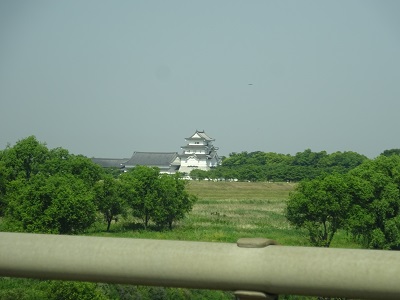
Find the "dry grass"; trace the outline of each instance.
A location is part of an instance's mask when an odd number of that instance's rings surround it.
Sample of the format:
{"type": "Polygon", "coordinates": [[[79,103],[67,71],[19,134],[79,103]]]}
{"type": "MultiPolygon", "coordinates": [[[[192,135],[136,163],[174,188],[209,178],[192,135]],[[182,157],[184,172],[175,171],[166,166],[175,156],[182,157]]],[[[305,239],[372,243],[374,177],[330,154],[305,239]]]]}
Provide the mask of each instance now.
{"type": "Polygon", "coordinates": [[[173,231],[148,231],[140,230],[130,227],[129,219],[117,224],[113,224],[109,233],[95,229],[92,233],[94,235],[165,239],[223,242],[234,242],[243,237],[265,237],[274,239],[285,245],[303,245],[308,242],[302,232],[290,227],[284,215],[284,211],[289,194],[294,188],[295,184],[285,183],[247,182],[226,182],[190,181],[187,187],[189,193],[197,195],[198,199],[190,213],[182,220],[175,225],[173,231]]]}
{"type": "Polygon", "coordinates": [[[261,236],[276,239],[291,239],[293,232],[297,241],[299,238],[298,232],[293,230],[289,225],[284,215],[284,211],[289,194],[293,190],[295,185],[290,183],[246,182],[223,182],[193,181],[188,184],[188,191],[193,194],[197,195],[199,199],[186,220],[182,224],[198,230],[218,232],[217,236],[212,236],[212,240],[222,240],[233,241],[238,238],[243,237],[257,237],[261,236]]]}
{"type": "MultiPolygon", "coordinates": [[[[224,182],[190,181],[187,188],[189,192],[198,196],[198,200],[189,214],[182,220],[176,223],[173,230],[144,230],[130,218],[112,225],[110,232],[105,232],[103,222],[99,228],[93,228],[92,235],[140,238],[220,242],[236,242],[239,238],[248,237],[263,237],[273,239],[284,245],[309,245],[306,231],[297,229],[289,225],[284,213],[289,194],[295,188],[295,184],[289,183],[245,182],[224,182]]],[[[333,240],[332,247],[358,247],[348,237],[345,232],[338,232],[333,240]]]]}
{"type": "Polygon", "coordinates": [[[193,214],[205,215],[212,215],[218,217],[232,218],[239,222],[258,219],[265,217],[266,213],[270,213],[283,214],[286,203],[290,193],[294,188],[294,184],[280,183],[262,183],[240,182],[190,182],[188,188],[189,192],[198,196],[199,200],[193,210],[193,214]]]}
{"type": "Polygon", "coordinates": [[[291,183],[279,183],[257,182],[222,182],[200,181],[190,181],[187,188],[189,192],[195,194],[201,199],[211,199],[220,200],[224,199],[237,200],[266,200],[287,199],[289,194],[294,188],[295,184],[291,183]]]}

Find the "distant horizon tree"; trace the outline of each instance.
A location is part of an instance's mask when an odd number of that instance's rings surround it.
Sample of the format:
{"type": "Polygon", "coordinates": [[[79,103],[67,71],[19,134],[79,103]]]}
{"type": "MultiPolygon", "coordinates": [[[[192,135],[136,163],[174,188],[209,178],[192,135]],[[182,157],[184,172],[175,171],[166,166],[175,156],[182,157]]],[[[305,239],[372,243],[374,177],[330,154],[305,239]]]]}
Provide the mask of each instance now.
{"type": "Polygon", "coordinates": [[[387,149],[389,150],[385,150],[379,155],[387,156],[396,155],[400,155],[400,149],[387,149]]]}

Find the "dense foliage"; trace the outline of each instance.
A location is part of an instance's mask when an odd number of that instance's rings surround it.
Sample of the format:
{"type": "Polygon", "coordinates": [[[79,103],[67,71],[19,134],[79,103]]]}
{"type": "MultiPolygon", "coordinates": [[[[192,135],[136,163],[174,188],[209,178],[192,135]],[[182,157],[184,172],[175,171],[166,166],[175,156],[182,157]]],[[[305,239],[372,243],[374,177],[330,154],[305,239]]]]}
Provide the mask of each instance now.
{"type": "Polygon", "coordinates": [[[110,175],[104,175],[104,178],[96,183],[94,187],[95,198],[95,202],[97,205],[98,210],[102,213],[107,223],[107,231],[110,231],[111,222],[118,219],[118,215],[125,214],[127,207],[127,202],[124,197],[129,191],[128,187],[124,186],[120,180],[115,179],[110,175]]]}
{"type": "Polygon", "coordinates": [[[307,180],[300,182],[295,191],[290,195],[290,199],[287,204],[287,218],[293,225],[307,229],[311,244],[317,246],[329,247],[334,235],[338,230],[343,227],[348,217],[351,200],[348,190],[347,182],[341,175],[336,174],[325,177],[312,180],[307,180]]]}
{"type": "Polygon", "coordinates": [[[131,192],[127,196],[128,202],[132,209],[134,216],[141,219],[145,228],[148,227],[150,220],[153,220],[156,225],[160,227],[168,226],[171,230],[173,222],[182,219],[186,213],[191,210],[196,199],[196,197],[187,193],[185,189],[187,182],[181,179],[179,174],[172,175],[160,174],[158,168],[153,168],[142,166],[138,166],[128,172],[121,175],[121,180],[125,185],[131,187],[131,192]]]}
{"type": "Polygon", "coordinates": [[[48,149],[44,143],[40,143],[33,135],[17,142],[13,147],[9,146],[0,153],[0,213],[4,217],[3,224],[8,230],[39,233],[72,234],[81,233],[88,229],[96,220],[98,213],[102,214],[107,224],[108,232],[112,221],[117,219],[119,215],[130,212],[136,217],[142,219],[146,229],[151,219],[160,228],[166,226],[172,228],[173,222],[182,219],[191,209],[196,198],[188,194],[185,188],[186,182],[180,179],[180,175],[161,175],[158,168],[138,167],[116,178],[84,156],[71,154],[65,149],[60,148],[48,149]]]}
{"type": "Polygon", "coordinates": [[[196,179],[203,179],[207,178],[212,179],[237,179],[241,181],[299,181],[305,179],[312,179],[325,174],[339,173],[343,174],[359,165],[367,159],[365,156],[351,151],[345,152],[336,152],[328,155],[326,151],[314,152],[307,148],[304,152],[299,152],[294,156],[269,152],[267,153],[258,151],[252,152],[231,153],[228,157],[223,160],[222,165],[215,168],[209,171],[194,170],[189,174],[196,179]]]}
{"type": "Polygon", "coordinates": [[[300,182],[295,192],[291,193],[287,206],[286,214],[289,222],[298,227],[307,229],[311,244],[328,247],[335,233],[340,229],[347,230],[357,240],[367,248],[400,250],[400,155],[394,155],[386,156],[382,155],[375,159],[366,161],[346,174],[337,174],[300,182]]]}
{"type": "Polygon", "coordinates": [[[180,175],[170,176],[165,174],[159,177],[157,204],[154,216],[155,223],[159,226],[167,226],[171,230],[173,222],[177,221],[183,218],[192,208],[197,199],[197,197],[186,192],[185,187],[188,182],[180,179],[180,175]]]}
{"type": "Polygon", "coordinates": [[[96,216],[96,207],[92,190],[94,185],[102,176],[102,169],[83,156],[70,154],[67,150],[60,148],[49,150],[46,145],[37,141],[35,137],[31,137],[18,141],[14,147],[9,146],[4,150],[0,152],[0,172],[2,176],[0,194],[1,211],[5,216],[10,230],[30,232],[39,232],[69,234],[82,232],[92,225],[96,216]]]}
{"type": "Polygon", "coordinates": [[[391,155],[389,156],[380,156],[374,160],[368,161],[350,172],[350,174],[357,177],[361,181],[367,182],[368,184],[364,184],[365,188],[357,194],[362,196],[353,198],[353,205],[348,224],[349,229],[354,236],[361,241],[365,247],[379,249],[400,249],[400,155],[391,155]]]}
{"type": "Polygon", "coordinates": [[[79,233],[91,226],[95,220],[96,212],[93,195],[83,181],[69,174],[57,174],[50,177],[42,174],[38,174],[31,177],[28,182],[23,179],[19,179],[11,182],[8,187],[7,194],[7,217],[16,230],[27,232],[65,234],[79,233]]]}

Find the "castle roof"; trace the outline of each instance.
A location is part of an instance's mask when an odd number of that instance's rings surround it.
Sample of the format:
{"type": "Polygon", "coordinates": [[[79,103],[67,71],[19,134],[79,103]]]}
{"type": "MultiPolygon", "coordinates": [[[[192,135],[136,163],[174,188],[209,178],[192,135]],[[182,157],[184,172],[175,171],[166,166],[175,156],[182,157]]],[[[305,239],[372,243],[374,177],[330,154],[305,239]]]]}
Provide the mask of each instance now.
{"type": "Polygon", "coordinates": [[[195,130],[197,131],[190,137],[186,138],[186,140],[191,139],[203,139],[209,141],[214,141],[216,140],[212,138],[207,135],[204,130],[202,131],[195,130]]]}
{"type": "Polygon", "coordinates": [[[160,168],[167,167],[171,166],[178,157],[179,157],[177,152],[137,152],[135,151],[130,159],[124,164],[128,167],[134,167],[138,165],[151,166],[155,166],[160,168]]]}

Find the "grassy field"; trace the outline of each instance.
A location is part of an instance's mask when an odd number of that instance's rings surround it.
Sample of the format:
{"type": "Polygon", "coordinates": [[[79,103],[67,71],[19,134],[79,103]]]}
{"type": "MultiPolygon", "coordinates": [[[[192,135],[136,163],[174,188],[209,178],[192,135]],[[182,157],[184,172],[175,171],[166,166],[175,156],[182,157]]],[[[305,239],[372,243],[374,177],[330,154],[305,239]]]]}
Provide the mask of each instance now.
{"type": "Polygon", "coordinates": [[[292,183],[279,183],[257,182],[230,182],[194,181],[190,181],[188,185],[188,191],[196,195],[201,199],[208,199],[219,200],[223,199],[242,200],[264,200],[285,201],[288,197],[289,193],[293,190],[295,185],[292,183]]]}
{"type": "MultiPolygon", "coordinates": [[[[200,181],[190,181],[187,188],[189,192],[197,196],[198,200],[193,209],[183,220],[174,225],[173,230],[158,231],[154,230],[144,230],[130,218],[111,225],[110,233],[105,231],[106,225],[100,222],[90,231],[89,235],[104,236],[161,239],[221,242],[236,242],[239,238],[248,237],[263,237],[273,239],[283,245],[292,245],[309,246],[306,232],[291,227],[285,218],[284,212],[290,192],[294,190],[296,184],[290,183],[244,182],[222,182],[200,181]]],[[[338,232],[333,241],[331,247],[359,248],[359,246],[351,241],[344,232],[338,232]]]]}
{"type": "Polygon", "coordinates": [[[199,234],[207,235],[206,239],[210,241],[220,241],[233,242],[242,237],[264,237],[279,240],[280,243],[299,244],[304,243],[301,233],[292,229],[289,225],[284,216],[285,203],[288,198],[289,194],[294,188],[294,184],[282,183],[263,183],[241,182],[204,182],[190,182],[188,189],[192,193],[198,196],[199,200],[191,213],[185,221],[186,225],[190,225],[195,231],[199,231],[199,234]]]}
{"type": "Polygon", "coordinates": [[[97,227],[90,233],[94,235],[145,238],[206,241],[219,242],[233,242],[242,237],[265,237],[279,240],[280,243],[302,245],[306,243],[303,233],[290,227],[284,216],[285,203],[289,194],[294,188],[294,184],[286,183],[263,183],[241,182],[224,182],[190,181],[188,185],[188,191],[197,196],[198,200],[193,209],[183,220],[177,223],[172,231],[168,230],[160,231],[142,230],[138,227],[132,227],[132,220],[129,219],[112,225],[109,233],[105,232],[103,223],[101,228],[97,227]]]}

